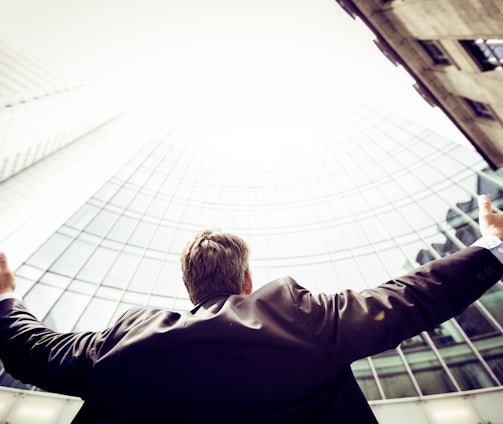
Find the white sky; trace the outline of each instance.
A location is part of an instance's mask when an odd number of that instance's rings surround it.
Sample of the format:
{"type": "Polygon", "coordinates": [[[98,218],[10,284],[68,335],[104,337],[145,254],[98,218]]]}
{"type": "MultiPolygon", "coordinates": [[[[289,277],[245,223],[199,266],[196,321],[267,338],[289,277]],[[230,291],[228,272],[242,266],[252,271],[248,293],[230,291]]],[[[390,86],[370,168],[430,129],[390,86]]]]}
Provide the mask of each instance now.
{"type": "Polygon", "coordinates": [[[253,117],[253,123],[281,116],[289,116],[293,121],[318,111],[348,95],[364,95],[394,106],[420,122],[434,124],[437,130],[455,139],[461,136],[438,110],[432,110],[411,87],[413,81],[402,69],[393,67],[372,43],[374,37],[361,22],[352,20],[334,0],[34,0],[0,0],[0,37],[5,41],[28,50],[56,68],[85,80],[111,77],[116,81],[125,81],[132,93],[138,90],[172,100],[172,105],[183,103],[204,112],[203,116],[219,124],[219,116],[229,122],[229,117],[253,117]]]}

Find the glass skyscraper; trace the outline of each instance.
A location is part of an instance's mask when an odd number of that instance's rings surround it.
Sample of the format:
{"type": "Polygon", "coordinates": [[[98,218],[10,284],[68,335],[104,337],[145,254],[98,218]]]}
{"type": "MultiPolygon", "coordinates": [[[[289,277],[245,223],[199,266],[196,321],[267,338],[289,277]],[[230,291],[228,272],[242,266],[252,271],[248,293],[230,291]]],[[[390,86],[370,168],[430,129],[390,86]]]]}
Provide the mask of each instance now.
{"type": "MultiPolygon", "coordinates": [[[[191,305],[181,279],[179,260],[181,249],[197,230],[216,227],[240,234],[251,246],[251,269],[256,288],[286,273],[312,291],[337,292],[346,287],[357,290],[383,283],[435,258],[448,255],[472,243],[479,236],[476,197],[483,193],[489,194],[497,208],[503,204],[503,179],[500,171],[492,171],[475,151],[445,138],[401,115],[368,102],[354,101],[339,105],[303,124],[261,128],[245,124],[222,127],[186,115],[160,128],[101,187],[15,270],[19,289],[29,310],[57,331],[95,330],[107,326],[132,305],[151,305],[179,311],[189,310],[191,305]]],[[[396,349],[353,363],[353,371],[382,423],[403,422],[404,414],[416,414],[411,423],[464,422],[435,419],[435,401],[447,408],[469,394],[501,397],[503,381],[503,284],[499,283],[458,317],[405,341],[396,349]]],[[[466,417],[501,417],[484,397],[466,407],[466,417]]],[[[4,372],[0,377],[4,385],[23,387],[4,372]]]]}
{"type": "Polygon", "coordinates": [[[43,61],[35,58],[30,54],[11,46],[0,39],[0,182],[5,180],[79,138],[117,116],[121,110],[122,97],[112,84],[107,85],[86,84],[80,80],[72,79],[53,69],[43,61]]]}

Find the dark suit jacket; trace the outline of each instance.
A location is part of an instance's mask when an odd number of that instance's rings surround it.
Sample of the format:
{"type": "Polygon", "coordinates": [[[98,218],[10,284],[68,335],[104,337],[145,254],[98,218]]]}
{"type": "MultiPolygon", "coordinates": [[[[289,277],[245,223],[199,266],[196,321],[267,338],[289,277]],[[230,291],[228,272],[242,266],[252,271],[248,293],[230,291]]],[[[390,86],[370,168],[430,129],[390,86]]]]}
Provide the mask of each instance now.
{"type": "Polygon", "coordinates": [[[463,310],[502,276],[503,266],[490,252],[482,248],[473,247],[422,267],[411,274],[359,293],[348,290],[336,295],[312,294],[290,278],[276,280],[247,297],[222,294],[206,300],[192,311],[182,314],[151,308],[132,308],[112,327],[100,332],[65,334],[54,333],[30,315],[19,301],[7,300],[0,302],[0,356],[8,372],[21,380],[48,390],[81,397],[85,400],[84,412],[101,419],[91,422],[164,423],[172,422],[219,423],[289,423],[295,422],[360,423],[376,422],[352,375],[350,365],[353,361],[394,347],[404,339],[435,326],[463,310]]]}

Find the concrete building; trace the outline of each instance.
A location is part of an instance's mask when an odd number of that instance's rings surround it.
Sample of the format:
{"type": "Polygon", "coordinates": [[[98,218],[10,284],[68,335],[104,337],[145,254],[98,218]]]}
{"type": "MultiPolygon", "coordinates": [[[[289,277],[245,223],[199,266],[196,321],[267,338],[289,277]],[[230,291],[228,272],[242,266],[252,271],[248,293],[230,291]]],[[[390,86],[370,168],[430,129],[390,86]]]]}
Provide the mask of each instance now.
{"type": "Polygon", "coordinates": [[[441,108],[494,169],[503,167],[503,4],[496,0],[336,0],[354,18],[358,17],[376,36],[376,44],[391,61],[404,67],[416,81],[416,89],[430,103],[441,108]]]}

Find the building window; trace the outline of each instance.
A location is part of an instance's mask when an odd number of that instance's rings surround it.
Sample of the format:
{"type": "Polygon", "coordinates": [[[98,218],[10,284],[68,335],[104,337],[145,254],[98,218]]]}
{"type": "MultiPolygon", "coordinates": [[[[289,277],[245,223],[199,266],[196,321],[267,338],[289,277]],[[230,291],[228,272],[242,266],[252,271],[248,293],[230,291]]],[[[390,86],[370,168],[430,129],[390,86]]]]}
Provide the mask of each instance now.
{"type": "Polygon", "coordinates": [[[451,63],[449,59],[437,41],[433,40],[417,40],[421,46],[430,57],[435,65],[450,65],[451,63]]]}
{"type": "Polygon", "coordinates": [[[480,68],[483,71],[490,71],[496,69],[502,69],[503,63],[503,39],[478,39],[476,40],[460,40],[461,45],[464,47],[480,68]]]}
{"type": "Polygon", "coordinates": [[[486,119],[495,121],[497,120],[490,106],[484,103],[473,100],[466,98],[464,98],[465,102],[468,104],[475,114],[477,116],[486,119]]]}

